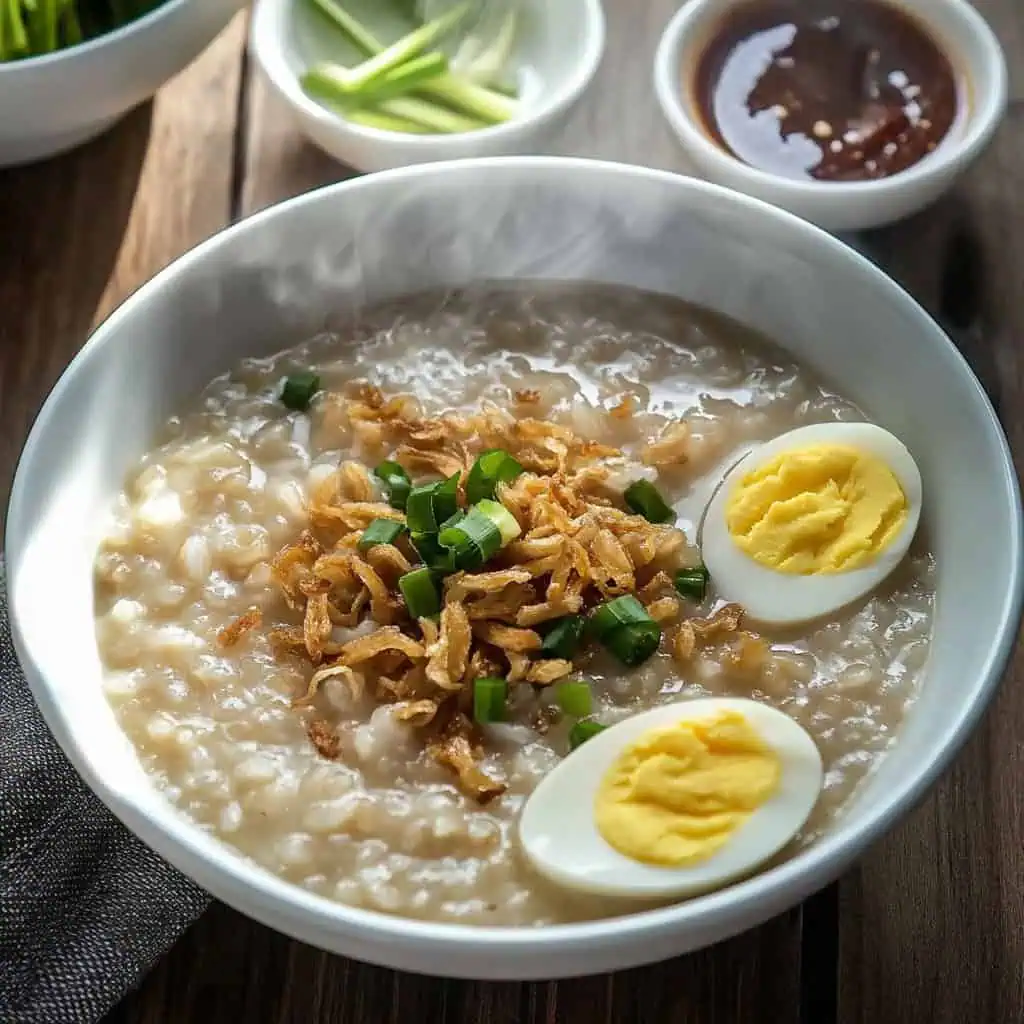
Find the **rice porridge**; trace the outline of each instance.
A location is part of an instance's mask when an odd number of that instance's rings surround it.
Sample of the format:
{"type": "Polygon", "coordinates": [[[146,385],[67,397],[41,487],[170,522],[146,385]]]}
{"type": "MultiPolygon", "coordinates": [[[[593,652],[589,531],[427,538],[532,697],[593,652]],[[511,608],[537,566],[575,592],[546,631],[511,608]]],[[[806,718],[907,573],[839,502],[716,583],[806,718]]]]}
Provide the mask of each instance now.
{"type": "MultiPolygon", "coordinates": [[[[742,621],[743,608],[720,599],[713,573],[706,596],[664,586],[677,573],[695,571],[702,515],[724,474],[749,446],[808,424],[864,420],[856,408],[751,330],[680,302],[618,288],[535,286],[411,300],[369,312],[341,336],[326,336],[272,358],[250,360],[210,384],[193,410],[171,420],[159,444],[131,471],[96,563],[97,634],[109,700],[153,782],[184,814],[278,876],[333,900],[405,916],[462,923],[530,926],[622,913],[631,907],[562,890],[536,876],[517,849],[516,817],[538,781],[568,754],[574,719],[554,697],[566,679],[589,684],[588,719],[603,726],[655,705],[709,695],[753,697],[785,712],[813,737],[825,765],[824,784],[813,815],[782,857],[819,837],[893,741],[918,685],[927,656],[934,592],[932,559],[920,535],[898,569],[866,597],[812,623],[782,628],[742,621]],[[371,521],[398,522],[385,478],[372,472],[385,459],[401,463],[415,486],[460,474],[489,449],[506,449],[525,472],[494,491],[524,530],[475,578],[463,571],[442,584],[443,616],[408,612],[424,596],[396,583],[418,563],[408,535],[366,550],[358,542],[371,521]],[[634,594],[661,629],[657,652],[632,669],[594,643],[573,656],[539,649],[553,623],[624,592],[634,594]],[[674,524],[658,525],[622,509],[623,487],[647,480],[678,514],[674,524]],[[470,691],[480,676],[504,678],[501,713],[475,721],[470,691]],[[286,407],[281,384],[318,377],[309,409],[286,407]]],[[[468,479],[457,476],[463,505],[468,479]]]]}

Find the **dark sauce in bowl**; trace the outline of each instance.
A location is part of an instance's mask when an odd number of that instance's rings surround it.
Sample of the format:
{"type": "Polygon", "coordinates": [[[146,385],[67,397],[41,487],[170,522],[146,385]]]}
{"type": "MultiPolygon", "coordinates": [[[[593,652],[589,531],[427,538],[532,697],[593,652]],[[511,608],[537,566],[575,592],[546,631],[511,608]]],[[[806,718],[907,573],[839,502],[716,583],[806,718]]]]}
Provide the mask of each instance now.
{"type": "Polygon", "coordinates": [[[882,0],[751,0],[726,14],[705,48],[696,68],[694,95],[709,135],[724,149],[752,167],[783,177],[828,182],[861,182],[893,176],[913,166],[934,151],[956,125],[963,108],[962,92],[950,59],[917,20],[882,0]]]}

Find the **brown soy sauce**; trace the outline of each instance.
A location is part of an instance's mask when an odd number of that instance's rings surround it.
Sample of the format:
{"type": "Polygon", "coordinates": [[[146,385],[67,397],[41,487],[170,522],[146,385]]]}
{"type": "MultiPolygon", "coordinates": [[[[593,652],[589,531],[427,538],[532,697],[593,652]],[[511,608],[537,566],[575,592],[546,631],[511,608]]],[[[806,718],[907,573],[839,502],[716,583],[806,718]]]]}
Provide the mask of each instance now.
{"type": "Polygon", "coordinates": [[[709,134],[721,147],[749,165],[778,176],[827,182],[860,182],[892,176],[910,168],[934,151],[956,126],[965,106],[963,92],[950,58],[912,16],[881,0],[751,0],[726,13],[700,57],[693,83],[694,96],[709,134]]]}

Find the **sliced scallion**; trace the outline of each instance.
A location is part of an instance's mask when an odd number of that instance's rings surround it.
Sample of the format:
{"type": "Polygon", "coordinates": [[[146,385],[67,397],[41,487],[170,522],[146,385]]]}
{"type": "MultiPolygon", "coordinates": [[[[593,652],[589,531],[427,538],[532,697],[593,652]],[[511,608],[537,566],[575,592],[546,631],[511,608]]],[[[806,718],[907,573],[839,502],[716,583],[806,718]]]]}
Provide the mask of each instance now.
{"type": "Polygon", "coordinates": [[[414,534],[437,534],[443,524],[453,516],[458,509],[457,497],[460,474],[456,473],[446,480],[411,488],[406,505],[407,518],[410,531],[414,534]]]}
{"type": "Polygon", "coordinates": [[[501,504],[489,500],[481,500],[463,518],[445,524],[438,537],[441,546],[453,552],[456,566],[461,569],[472,569],[481,567],[506,544],[521,532],[518,522],[501,504]]]}
{"type": "Polygon", "coordinates": [[[570,681],[557,684],[554,691],[555,699],[561,710],[571,717],[581,719],[586,717],[592,713],[592,696],[590,688],[586,682],[578,681],[570,681]]]}
{"type": "Polygon", "coordinates": [[[318,375],[309,371],[305,371],[290,375],[285,380],[280,397],[282,402],[287,408],[297,411],[305,411],[309,408],[312,398],[320,390],[320,379],[318,375]]]}
{"type": "Polygon", "coordinates": [[[374,475],[383,482],[387,492],[389,503],[396,509],[405,510],[408,497],[412,488],[411,480],[403,467],[395,461],[387,460],[380,463],[373,471],[374,475]]]}
{"type": "Polygon", "coordinates": [[[621,663],[628,667],[637,667],[653,655],[659,646],[662,634],[660,626],[654,620],[642,623],[632,623],[615,629],[604,637],[602,643],[621,663]]]}
{"type": "Polygon", "coordinates": [[[508,684],[504,679],[496,678],[479,678],[474,681],[473,690],[473,705],[474,717],[477,722],[483,724],[498,722],[504,720],[508,694],[508,684]]]}
{"type": "Polygon", "coordinates": [[[591,721],[579,721],[574,724],[569,733],[569,740],[570,748],[574,750],[588,740],[604,731],[608,727],[599,723],[591,721]]]}
{"type": "Polygon", "coordinates": [[[348,121],[377,130],[401,134],[419,135],[432,134],[433,130],[421,124],[377,110],[355,108],[345,110],[344,115],[348,121]]]}
{"type": "Polygon", "coordinates": [[[491,449],[481,454],[476,460],[470,470],[467,478],[466,491],[467,500],[472,504],[484,499],[495,499],[498,483],[511,482],[523,472],[521,464],[505,451],[500,449],[491,449]]]}
{"type": "Polygon", "coordinates": [[[710,575],[705,566],[700,565],[695,567],[684,569],[676,573],[674,580],[674,587],[680,595],[700,603],[705,599],[710,579],[710,575]]]}
{"type": "MultiPolygon", "coordinates": [[[[486,124],[499,124],[515,118],[519,108],[514,96],[505,95],[503,90],[489,89],[450,72],[447,72],[422,84],[420,92],[445,106],[486,124]]],[[[372,57],[385,50],[385,44],[334,0],[311,0],[312,4],[322,12],[365,56],[372,57]]],[[[372,119],[384,122],[373,125],[389,131],[388,121],[394,121],[397,126],[394,130],[407,132],[433,130],[424,126],[419,118],[411,118],[394,110],[376,111],[356,110],[351,116],[355,119],[372,119]]]]}
{"type": "Polygon", "coordinates": [[[428,618],[438,615],[441,610],[441,597],[431,569],[422,567],[400,576],[398,583],[410,615],[414,618],[428,618]]]}
{"type": "Polygon", "coordinates": [[[445,73],[447,69],[447,61],[443,53],[433,52],[413,59],[375,79],[358,91],[351,93],[347,81],[348,69],[331,62],[323,62],[316,65],[301,76],[300,82],[306,92],[315,98],[345,107],[354,103],[377,102],[409,93],[424,83],[445,73]]]}
{"type": "Polygon", "coordinates": [[[382,51],[385,47],[359,21],[350,14],[335,0],[311,0],[311,2],[365,54],[371,56],[382,51]]]}
{"type": "Polygon", "coordinates": [[[501,535],[503,546],[511,542],[521,535],[521,527],[513,515],[500,503],[492,500],[482,499],[475,504],[474,509],[492,521],[497,527],[501,535]]]}
{"type": "Polygon", "coordinates": [[[375,546],[392,544],[405,530],[404,524],[392,520],[379,518],[371,521],[360,538],[357,546],[359,551],[366,552],[375,546]]]}
{"type": "Polygon", "coordinates": [[[476,131],[487,125],[475,117],[463,114],[415,95],[399,95],[375,103],[375,110],[386,115],[409,121],[438,134],[461,134],[476,131]]]}
{"type": "Polygon", "coordinates": [[[649,622],[653,621],[642,603],[634,595],[624,595],[608,601],[594,609],[588,621],[588,630],[595,639],[603,642],[606,636],[622,626],[649,622]]]}
{"type": "Polygon", "coordinates": [[[664,499],[658,490],[648,480],[638,480],[628,486],[623,495],[627,507],[633,512],[642,516],[650,522],[658,524],[672,522],[677,518],[674,510],[664,499]]]}
{"type": "Polygon", "coordinates": [[[653,620],[641,602],[634,595],[625,595],[609,601],[595,609],[588,620],[589,630],[616,658],[628,667],[635,667],[647,660],[658,647],[662,634],[660,626],[653,620]]]}
{"type": "Polygon", "coordinates": [[[497,526],[487,517],[473,508],[469,513],[455,524],[442,530],[438,536],[439,545],[452,551],[457,567],[461,569],[474,569],[483,565],[501,548],[501,533],[497,526]]]}
{"type": "Polygon", "coordinates": [[[571,660],[578,650],[585,625],[584,617],[577,615],[571,615],[556,621],[549,629],[543,639],[540,654],[545,657],[571,660]]]}
{"type": "Polygon", "coordinates": [[[411,538],[413,546],[426,566],[436,574],[441,575],[447,575],[455,572],[456,568],[453,552],[443,547],[438,543],[437,534],[412,534],[411,538]]]}
{"type": "Polygon", "coordinates": [[[367,87],[378,79],[430,49],[464,19],[469,9],[469,4],[465,3],[453,8],[435,20],[420,26],[347,72],[342,82],[346,92],[355,93],[367,87]]]}

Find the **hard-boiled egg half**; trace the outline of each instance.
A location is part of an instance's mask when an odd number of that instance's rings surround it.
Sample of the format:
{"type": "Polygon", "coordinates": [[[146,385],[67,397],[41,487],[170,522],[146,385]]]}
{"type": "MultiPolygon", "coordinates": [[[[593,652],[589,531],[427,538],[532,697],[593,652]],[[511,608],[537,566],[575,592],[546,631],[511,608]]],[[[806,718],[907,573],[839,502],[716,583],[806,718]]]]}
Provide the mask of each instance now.
{"type": "Polygon", "coordinates": [[[831,423],[797,428],[755,449],[729,471],[707,507],[700,538],[703,559],[720,596],[743,605],[749,618],[771,624],[794,624],[827,615],[864,596],[881,583],[904,558],[917,529],[921,513],[922,491],[920,472],[906,447],[888,431],[869,423],[831,423]]]}
{"type": "Polygon", "coordinates": [[[526,802],[518,824],[521,846],[530,863],[545,877],[564,887],[606,895],[654,900],[695,895],[716,889],[749,874],[779,851],[801,828],[817,801],[823,778],[821,757],[811,737],[789,717],[770,706],[746,699],[708,698],[669,704],[629,718],[587,740],[544,778],[526,802]]]}

